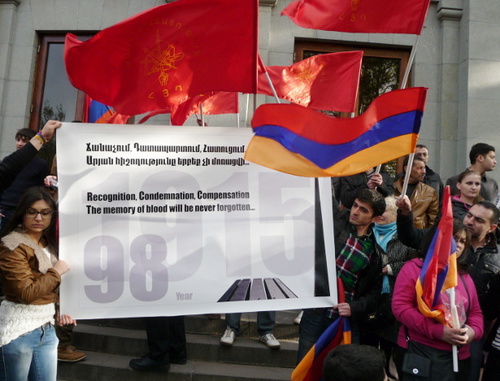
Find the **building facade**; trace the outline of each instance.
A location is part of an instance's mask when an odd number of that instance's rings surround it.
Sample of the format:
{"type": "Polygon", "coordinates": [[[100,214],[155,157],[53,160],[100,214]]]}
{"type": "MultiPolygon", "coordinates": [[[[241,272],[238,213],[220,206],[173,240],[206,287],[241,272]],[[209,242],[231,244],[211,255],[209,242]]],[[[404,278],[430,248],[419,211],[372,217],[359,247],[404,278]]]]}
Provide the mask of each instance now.
{"type": "MultiPolygon", "coordinates": [[[[390,34],[356,34],[321,31],[301,28],[279,13],[293,0],[260,0],[259,25],[259,51],[266,65],[289,65],[312,54],[335,51],[362,49],[371,60],[376,73],[388,62],[396,62],[396,80],[388,80],[393,89],[401,84],[407,63],[412,62],[408,85],[429,87],[426,109],[421,129],[420,142],[428,146],[430,153],[429,166],[439,172],[443,179],[462,171],[468,164],[468,150],[476,142],[486,142],[500,149],[500,139],[497,125],[500,118],[500,4],[497,0],[432,0],[421,36],[390,34]],[[415,57],[411,59],[412,47],[415,57]]],[[[23,127],[37,128],[44,118],[61,116],[68,122],[77,119],[80,103],[77,90],[59,84],[68,82],[63,68],[61,54],[64,35],[68,32],[87,37],[126,18],[152,7],[164,4],[164,0],[0,0],[0,156],[4,156],[13,150],[13,138],[16,130],[23,127]],[[64,106],[68,99],[73,105],[64,106]]],[[[260,95],[255,97],[239,96],[242,100],[239,125],[248,125],[254,103],[274,102],[272,98],[260,95]],[[243,111],[245,99],[249,105],[249,114],[243,111]]],[[[236,118],[227,116],[214,118],[210,125],[236,125],[236,118]]],[[[168,124],[168,116],[149,119],[149,124],[168,124]]],[[[500,170],[495,170],[491,175],[500,182],[500,170]]]]}

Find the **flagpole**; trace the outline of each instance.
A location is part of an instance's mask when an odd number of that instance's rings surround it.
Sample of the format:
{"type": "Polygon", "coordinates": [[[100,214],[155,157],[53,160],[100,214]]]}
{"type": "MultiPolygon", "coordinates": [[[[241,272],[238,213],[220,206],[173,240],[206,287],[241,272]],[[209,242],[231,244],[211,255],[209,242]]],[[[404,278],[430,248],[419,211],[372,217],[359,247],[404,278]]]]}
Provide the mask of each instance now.
{"type": "Polygon", "coordinates": [[[206,126],[205,125],[204,118],[203,107],[201,102],[199,106],[200,110],[201,124],[202,127],[206,126]]]}
{"type": "Polygon", "coordinates": [[[411,174],[412,166],[413,161],[415,154],[413,151],[412,153],[410,153],[408,161],[403,184],[401,192],[401,196],[405,197],[403,196],[406,194],[408,186],[410,174],[411,174]]]}
{"type": "Polygon", "coordinates": [[[277,103],[281,103],[271,79],[265,66],[259,54],[258,56],[259,60],[259,64],[261,67],[266,77],[266,79],[272,91],[273,95],[275,98],[277,103]]]}
{"type": "Polygon", "coordinates": [[[402,82],[400,88],[400,89],[404,89],[406,88],[410,72],[413,62],[415,58],[417,47],[420,40],[420,33],[417,37],[415,44],[413,45],[411,50],[410,55],[407,66],[406,67],[402,82]]]}
{"type": "MultiPolygon", "coordinates": [[[[450,303],[452,322],[453,328],[460,328],[460,324],[458,316],[458,313],[456,305],[456,300],[455,287],[450,288],[450,303]]],[[[453,371],[458,374],[458,349],[457,345],[453,345],[452,347],[453,363],[453,371]]]]}
{"type": "Polygon", "coordinates": [[[236,97],[237,103],[237,108],[238,112],[236,114],[237,122],[237,126],[238,128],[240,127],[240,123],[239,116],[240,118],[239,107],[239,93],[237,93],[237,99],[236,97]]]}
{"type": "Polygon", "coordinates": [[[281,103],[280,99],[278,97],[277,93],[269,75],[266,69],[265,72],[264,71],[268,83],[272,91],[277,103],[281,103]]]}
{"type": "MultiPolygon", "coordinates": [[[[420,35],[421,34],[417,35],[416,41],[411,50],[410,55],[407,66],[406,65],[404,76],[399,88],[404,90],[407,86],[409,76],[415,57],[418,44],[420,40],[420,35]]],[[[402,195],[406,194],[406,190],[408,185],[407,177],[409,179],[408,171],[407,171],[404,182],[402,191],[402,195]]],[[[407,168],[412,168],[413,164],[414,154],[413,152],[409,157],[407,168]]],[[[379,173],[381,165],[377,166],[378,173],[379,173]]]]}
{"type": "Polygon", "coordinates": [[[247,93],[246,96],[246,100],[245,117],[245,127],[247,126],[249,111],[249,101],[250,103],[249,96],[250,94],[247,93]]]}

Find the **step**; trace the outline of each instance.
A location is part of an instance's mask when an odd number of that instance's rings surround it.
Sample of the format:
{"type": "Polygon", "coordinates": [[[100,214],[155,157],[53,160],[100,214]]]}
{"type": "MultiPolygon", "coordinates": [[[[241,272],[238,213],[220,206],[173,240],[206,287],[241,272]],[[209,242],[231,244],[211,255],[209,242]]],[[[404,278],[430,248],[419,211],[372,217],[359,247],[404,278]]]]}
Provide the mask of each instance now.
{"type": "MultiPolygon", "coordinates": [[[[224,315],[220,315],[220,318],[213,319],[206,315],[193,315],[185,317],[186,332],[191,333],[197,333],[223,336],[222,335],[226,327],[224,315]]],[[[279,339],[297,339],[299,334],[298,331],[298,325],[294,324],[294,320],[300,311],[296,310],[289,310],[285,311],[276,311],[276,323],[272,333],[279,339]]],[[[144,322],[142,318],[124,318],[122,319],[105,319],[83,320],[79,321],[79,323],[109,327],[127,328],[137,330],[144,330],[144,322]]],[[[240,326],[240,336],[245,337],[258,337],[256,322],[256,313],[243,313],[240,326]]]]}
{"type": "MultiPolygon", "coordinates": [[[[130,356],[92,352],[87,352],[87,358],[83,361],[76,363],[59,363],[58,370],[58,381],[73,380],[88,381],[113,381],[117,380],[138,381],[146,380],[150,381],[165,380],[167,372],[137,372],[128,367],[130,356]]],[[[293,369],[250,365],[239,365],[189,360],[186,365],[172,365],[168,373],[168,381],[259,381],[266,380],[270,381],[289,380],[293,369]]]]}
{"type": "MultiPolygon", "coordinates": [[[[188,358],[195,361],[206,361],[252,365],[260,365],[278,367],[294,367],[297,353],[298,340],[280,340],[282,347],[278,350],[271,350],[255,338],[245,337],[237,337],[232,347],[220,346],[220,335],[192,334],[186,333],[188,358]]],[[[111,327],[105,327],[81,323],[73,330],[73,344],[81,351],[86,352],[91,351],[121,355],[130,358],[143,356],[148,351],[145,331],[111,327]]]]}

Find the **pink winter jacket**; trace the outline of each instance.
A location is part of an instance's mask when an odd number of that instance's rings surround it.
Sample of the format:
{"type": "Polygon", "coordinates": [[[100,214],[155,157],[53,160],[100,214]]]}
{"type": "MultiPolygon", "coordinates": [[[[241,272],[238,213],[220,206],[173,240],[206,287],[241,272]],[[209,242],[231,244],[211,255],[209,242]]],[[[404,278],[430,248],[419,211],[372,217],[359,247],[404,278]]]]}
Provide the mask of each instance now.
{"type": "MultiPolygon", "coordinates": [[[[397,277],[394,289],[392,304],[393,313],[397,320],[402,323],[399,333],[398,341],[398,345],[407,349],[406,334],[411,340],[436,349],[451,351],[453,347],[441,339],[444,326],[433,318],[429,318],[421,314],[417,306],[415,285],[422,269],[423,261],[417,258],[409,261],[404,265],[397,277]]],[[[459,275],[457,290],[457,296],[459,293],[467,299],[464,305],[465,311],[469,311],[466,322],[475,332],[475,336],[474,340],[479,340],[483,334],[483,317],[479,304],[475,286],[471,278],[468,274],[459,275]]],[[[469,348],[469,344],[459,347],[459,359],[464,359],[470,357],[469,348]]]]}

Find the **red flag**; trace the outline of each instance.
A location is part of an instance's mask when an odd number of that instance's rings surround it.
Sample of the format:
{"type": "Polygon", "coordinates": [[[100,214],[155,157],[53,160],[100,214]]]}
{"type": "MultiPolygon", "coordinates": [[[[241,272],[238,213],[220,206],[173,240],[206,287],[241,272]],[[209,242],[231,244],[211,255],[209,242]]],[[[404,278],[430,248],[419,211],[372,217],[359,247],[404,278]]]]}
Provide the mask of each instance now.
{"type": "MultiPolygon", "coordinates": [[[[320,110],[327,110],[347,112],[354,112],[359,84],[363,51],[347,51],[343,52],[316,55],[298,62],[290,66],[273,66],[265,67],[268,73],[279,98],[285,99],[299,105],[320,110]]],[[[259,65],[259,93],[274,96],[262,68],[259,65]]]]}
{"type": "Polygon", "coordinates": [[[149,113],[140,120],[139,124],[143,123],[153,116],[160,114],[166,114],[171,113],[171,121],[173,125],[183,125],[190,115],[198,113],[200,109],[200,104],[202,104],[204,114],[211,115],[233,113],[238,113],[238,93],[226,92],[211,92],[204,95],[201,95],[191,98],[179,105],[170,107],[165,109],[156,110],[149,113]]]}
{"type": "Polygon", "coordinates": [[[211,93],[194,97],[174,108],[171,115],[171,120],[173,125],[182,125],[188,119],[190,115],[195,114],[200,112],[200,104],[202,105],[203,113],[207,115],[225,114],[232,113],[238,113],[238,93],[232,92],[211,92],[211,93]]]}
{"type": "Polygon", "coordinates": [[[282,11],[281,15],[286,15],[296,24],[305,28],[354,33],[389,33],[412,34],[420,35],[431,0],[296,0],[290,4],[282,11]]]}
{"type": "Polygon", "coordinates": [[[64,57],[68,76],[73,86],[86,92],[94,99],[111,106],[118,112],[129,115],[136,115],[182,103],[191,97],[211,91],[227,91],[255,93],[257,89],[257,46],[258,0],[180,0],[150,9],[101,31],[88,41],[81,42],[72,34],[67,34],[64,57]]]}

